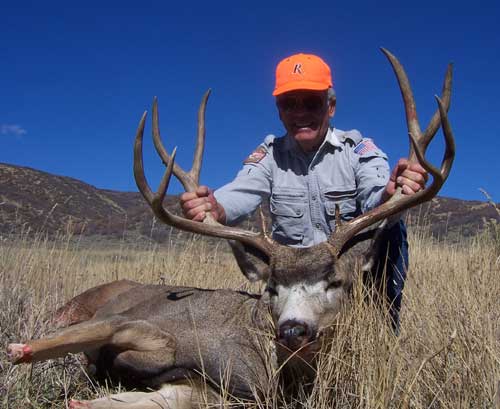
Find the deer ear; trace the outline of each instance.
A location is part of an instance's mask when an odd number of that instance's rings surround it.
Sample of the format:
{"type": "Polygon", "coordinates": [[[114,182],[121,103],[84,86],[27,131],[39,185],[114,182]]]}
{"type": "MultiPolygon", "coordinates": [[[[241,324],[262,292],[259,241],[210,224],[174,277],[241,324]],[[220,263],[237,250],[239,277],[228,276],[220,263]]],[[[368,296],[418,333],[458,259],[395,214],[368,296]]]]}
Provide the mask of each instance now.
{"type": "Polygon", "coordinates": [[[269,257],[257,249],[233,240],[227,240],[231,248],[234,256],[240,269],[247,279],[252,282],[259,281],[259,280],[266,281],[270,275],[269,257]]]}
{"type": "MultiPolygon", "coordinates": [[[[392,219],[386,219],[377,225],[376,228],[372,228],[368,231],[365,232],[365,236],[370,238],[364,241],[365,248],[362,251],[362,259],[363,261],[362,270],[365,274],[374,271],[374,269],[378,268],[378,263],[385,263],[387,255],[387,244],[392,227],[399,222],[399,218],[392,219]]],[[[356,235],[359,236],[363,236],[363,233],[356,235]]]]}

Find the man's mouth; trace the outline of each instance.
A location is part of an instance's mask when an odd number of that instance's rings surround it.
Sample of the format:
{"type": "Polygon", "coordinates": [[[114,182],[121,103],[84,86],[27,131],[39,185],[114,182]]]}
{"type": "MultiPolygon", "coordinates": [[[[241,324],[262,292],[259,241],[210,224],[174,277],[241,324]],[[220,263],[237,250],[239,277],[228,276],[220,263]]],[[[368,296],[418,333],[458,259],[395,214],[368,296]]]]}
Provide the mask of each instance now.
{"type": "Polygon", "coordinates": [[[314,123],[312,122],[303,122],[299,123],[296,123],[294,124],[295,128],[300,130],[301,129],[312,129],[314,125],[314,123]]]}

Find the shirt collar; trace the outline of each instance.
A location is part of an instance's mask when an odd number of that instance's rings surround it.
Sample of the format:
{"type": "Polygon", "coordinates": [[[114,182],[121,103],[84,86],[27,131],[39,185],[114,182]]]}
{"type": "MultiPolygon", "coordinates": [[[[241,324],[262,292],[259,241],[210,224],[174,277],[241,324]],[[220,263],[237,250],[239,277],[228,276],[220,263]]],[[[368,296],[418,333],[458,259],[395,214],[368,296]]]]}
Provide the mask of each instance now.
{"type": "MultiPolygon", "coordinates": [[[[328,128],[327,135],[326,133],[325,139],[318,149],[318,152],[322,150],[327,143],[335,147],[339,148],[343,147],[337,134],[342,132],[333,128],[328,128]]],[[[289,150],[293,149],[301,151],[297,143],[293,137],[287,134],[285,138],[285,150],[289,150]]]]}
{"type": "Polygon", "coordinates": [[[341,141],[340,143],[339,135],[336,133],[340,132],[334,128],[329,128],[327,134],[325,138],[325,142],[330,144],[335,147],[341,148],[342,146],[341,141]]]}

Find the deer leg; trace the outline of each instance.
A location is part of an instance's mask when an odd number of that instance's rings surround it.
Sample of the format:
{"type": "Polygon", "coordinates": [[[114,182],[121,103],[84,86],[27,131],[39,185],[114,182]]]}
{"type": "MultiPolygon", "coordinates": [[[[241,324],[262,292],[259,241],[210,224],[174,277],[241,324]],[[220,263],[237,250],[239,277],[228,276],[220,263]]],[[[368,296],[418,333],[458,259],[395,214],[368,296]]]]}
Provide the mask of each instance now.
{"type": "Polygon", "coordinates": [[[113,371],[119,374],[121,378],[127,378],[127,373],[128,375],[142,379],[155,377],[174,365],[175,355],[174,356],[175,351],[170,348],[165,349],[160,349],[153,351],[140,351],[130,350],[119,353],[113,361],[113,371]]]}
{"type": "Polygon", "coordinates": [[[118,330],[113,336],[110,342],[111,346],[116,348],[120,351],[113,360],[113,370],[121,374],[130,374],[135,377],[144,378],[149,378],[157,375],[174,365],[175,359],[176,342],[175,337],[156,326],[146,321],[140,320],[123,323],[118,330]]]}
{"type": "MultiPolygon", "coordinates": [[[[88,350],[95,350],[105,345],[112,345],[124,350],[145,351],[154,351],[158,363],[162,365],[171,365],[174,359],[175,347],[175,338],[146,321],[127,321],[123,316],[116,316],[108,319],[96,321],[88,321],[62,330],[52,337],[30,341],[25,344],[10,344],[7,349],[8,358],[15,364],[25,362],[32,362],[61,357],[68,353],[76,353],[88,350]]],[[[148,362],[154,362],[151,356],[148,362]]],[[[137,356],[136,361],[141,358],[137,356]]],[[[145,360],[144,364],[149,363],[145,360]]]]}
{"type": "Polygon", "coordinates": [[[121,317],[113,317],[108,319],[96,321],[89,321],[69,327],[58,332],[52,336],[36,340],[32,340],[25,343],[9,344],[7,348],[8,359],[15,364],[32,362],[61,357],[69,353],[76,353],[88,350],[97,349],[108,343],[121,324],[125,319],[121,317]]]}
{"type": "Polygon", "coordinates": [[[204,386],[193,383],[183,382],[174,384],[165,384],[157,392],[129,392],[117,394],[89,401],[80,401],[72,400],[69,405],[70,409],[168,409],[186,409],[206,406],[206,403],[216,403],[220,401],[217,393],[207,386],[205,391],[204,386]]]}

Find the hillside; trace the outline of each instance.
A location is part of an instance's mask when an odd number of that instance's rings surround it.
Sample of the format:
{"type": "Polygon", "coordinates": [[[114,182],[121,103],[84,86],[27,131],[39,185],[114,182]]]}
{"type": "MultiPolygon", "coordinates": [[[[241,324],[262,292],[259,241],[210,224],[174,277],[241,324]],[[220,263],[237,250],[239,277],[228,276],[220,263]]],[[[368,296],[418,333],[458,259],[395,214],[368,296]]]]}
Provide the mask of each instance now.
{"type": "MultiPolygon", "coordinates": [[[[63,232],[87,236],[101,235],[114,238],[145,236],[150,237],[157,241],[163,241],[176,232],[155,223],[152,213],[139,192],[123,192],[99,189],[76,179],[54,175],[30,168],[0,163],[0,235],[18,234],[27,229],[36,232],[42,232],[52,235],[63,232]]],[[[439,197],[410,211],[408,218],[410,225],[428,225],[434,234],[454,238],[473,235],[494,221],[500,222],[498,214],[491,204],[486,202],[461,200],[451,198],[439,197]]],[[[176,196],[167,196],[165,206],[179,214],[176,196]]],[[[255,220],[251,219],[250,223],[254,224],[255,220]]]]}

